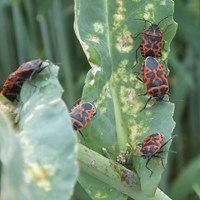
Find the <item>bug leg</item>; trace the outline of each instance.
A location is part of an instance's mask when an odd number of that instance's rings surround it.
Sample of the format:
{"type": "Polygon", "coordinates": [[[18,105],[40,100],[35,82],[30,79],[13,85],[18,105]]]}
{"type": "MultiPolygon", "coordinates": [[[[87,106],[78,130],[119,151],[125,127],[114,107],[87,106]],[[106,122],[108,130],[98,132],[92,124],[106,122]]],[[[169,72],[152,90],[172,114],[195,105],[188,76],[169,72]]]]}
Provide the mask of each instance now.
{"type": "Polygon", "coordinates": [[[75,106],[81,102],[82,98],[77,99],[74,103],[73,106],[75,106]]]}
{"type": "Polygon", "coordinates": [[[164,165],[164,161],[163,163],[164,160],[165,159],[157,155],[153,155],[153,157],[158,158],[161,160],[162,167],[163,167],[165,171],[166,169],[164,165]]]}
{"type": "Polygon", "coordinates": [[[82,132],[80,130],[77,132],[79,132],[84,140],[85,142],[85,138],[82,132]]]}
{"type": "Polygon", "coordinates": [[[178,152],[171,150],[167,150],[169,151],[160,151],[155,154],[166,153],[175,153],[176,154],[178,152]]]}
{"type": "Polygon", "coordinates": [[[166,170],[166,167],[164,165],[164,161],[163,163],[164,160],[165,159],[157,155],[152,156],[158,158],[161,160],[161,163],[164,170],[166,170]]]}
{"type": "MultiPolygon", "coordinates": [[[[141,74],[142,73],[136,72],[133,73],[137,74],[136,77],[137,79],[143,83],[144,83],[144,80],[139,77],[141,74]]],[[[145,95],[146,95],[146,94],[145,93],[145,95]]],[[[140,96],[140,95],[139,94],[139,96],[140,96]]]]}
{"type": "Polygon", "coordinates": [[[148,93],[144,93],[144,94],[137,95],[140,96],[146,96],[147,94],[148,93]]]}
{"type": "Polygon", "coordinates": [[[146,107],[148,103],[151,99],[153,97],[149,97],[149,98],[145,104],[145,105],[140,111],[140,112],[144,110],[146,107]]]}
{"type": "Polygon", "coordinates": [[[151,173],[149,177],[151,177],[153,173],[153,172],[148,166],[148,164],[152,158],[151,156],[147,161],[145,165],[145,166],[151,173]]]}
{"type": "Polygon", "coordinates": [[[174,24],[172,23],[170,24],[169,24],[166,26],[164,31],[163,32],[165,35],[166,30],[172,25],[174,24]]]}
{"type": "MultiPolygon", "coordinates": [[[[75,124],[72,125],[73,129],[73,130],[78,131],[84,140],[85,143],[85,138],[79,127],[75,124]]],[[[72,119],[72,118],[71,117],[71,119],[72,119]]]]}
{"type": "Polygon", "coordinates": [[[175,137],[178,135],[174,135],[171,137],[165,142],[161,145],[160,149],[164,147],[167,143],[175,137]]]}
{"type": "Polygon", "coordinates": [[[138,61],[138,51],[140,48],[140,44],[136,50],[136,53],[135,58],[136,62],[133,66],[132,68],[136,67],[139,62],[138,61]]]}

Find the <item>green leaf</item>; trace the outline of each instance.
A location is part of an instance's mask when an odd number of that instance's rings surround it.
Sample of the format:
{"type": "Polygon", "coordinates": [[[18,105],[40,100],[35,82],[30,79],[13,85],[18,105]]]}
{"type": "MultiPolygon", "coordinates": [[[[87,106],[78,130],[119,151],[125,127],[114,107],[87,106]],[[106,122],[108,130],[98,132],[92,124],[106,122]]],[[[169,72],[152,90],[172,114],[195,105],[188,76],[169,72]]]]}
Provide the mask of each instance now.
{"type": "MultiPolygon", "coordinates": [[[[83,95],[82,99],[93,102],[94,101],[98,111],[97,115],[91,122],[83,132],[86,138],[87,144],[90,148],[102,154],[102,147],[104,147],[116,157],[119,152],[126,150],[126,144],[129,143],[132,147],[134,157],[133,162],[134,168],[137,172],[140,179],[141,187],[143,193],[150,197],[154,196],[155,191],[159,183],[163,169],[159,159],[152,159],[149,166],[154,172],[151,178],[149,177],[150,173],[145,167],[146,160],[140,158],[139,148],[137,144],[141,143],[146,136],[158,132],[162,133],[164,137],[164,141],[169,138],[174,128],[175,124],[173,120],[174,106],[167,98],[162,102],[151,101],[146,109],[140,112],[146,102],[148,97],[137,96],[145,93],[144,85],[137,80],[133,70],[132,69],[135,62],[136,50],[141,43],[141,37],[134,38],[137,34],[142,32],[144,27],[144,21],[138,19],[145,19],[153,23],[157,23],[164,18],[173,14],[174,3],[170,0],[163,1],[155,0],[150,1],[146,0],[140,1],[123,1],[119,0],[115,1],[100,1],[88,0],[87,3],[82,0],[75,0],[75,31],[92,68],[88,73],[83,91],[83,95]]],[[[169,51],[169,46],[176,32],[177,24],[173,21],[172,17],[169,17],[160,24],[161,31],[166,29],[164,37],[165,43],[160,60],[162,62],[168,57],[169,51]]],[[[112,192],[107,193],[107,199],[114,199],[116,191],[111,188],[112,192]]],[[[85,186],[89,194],[94,186],[97,190],[95,182],[92,182],[92,186],[88,189],[87,184],[85,186]]],[[[142,58],[139,54],[139,64],[141,68],[142,58]]],[[[166,164],[167,155],[162,155],[166,164]]],[[[169,149],[169,144],[165,149],[169,149]]]]}
{"type": "Polygon", "coordinates": [[[79,176],[79,180],[83,186],[87,186],[86,190],[92,191],[89,194],[92,199],[107,199],[112,194],[112,199],[123,199],[121,198],[127,199],[127,195],[133,199],[142,200],[170,200],[170,198],[161,191],[157,189],[154,197],[152,198],[147,197],[142,193],[141,193],[139,181],[136,174],[130,170],[126,168],[120,164],[110,159],[106,158],[94,151],[80,144],[78,150],[79,148],[78,154],[78,158],[82,176],[79,176]],[[87,177],[90,182],[98,185],[94,185],[102,188],[95,191],[95,187],[91,184],[87,184],[85,177],[87,177]],[[113,191],[107,186],[110,185],[117,190],[122,192],[120,196],[118,193],[111,193],[113,191]],[[99,180],[103,181],[104,185],[100,185],[97,181],[95,181],[96,177],[99,180]],[[92,179],[89,175],[88,174],[92,175],[92,179]]]}
{"type": "Polygon", "coordinates": [[[193,185],[193,188],[199,199],[200,199],[200,185],[196,183],[196,184],[193,185]]]}
{"type": "MultiPolygon", "coordinates": [[[[1,199],[8,200],[20,200],[22,196],[21,192],[25,189],[23,188],[22,190],[23,180],[23,176],[22,171],[23,165],[22,154],[20,146],[18,141],[14,134],[14,131],[9,121],[4,115],[1,111],[0,113],[0,148],[1,152],[0,161],[0,167],[1,187],[0,185],[1,191],[1,199]]],[[[27,200],[29,199],[28,197],[27,200]]]]}
{"type": "MultiPolygon", "coordinates": [[[[200,179],[199,175],[200,173],[200,156],[199,156],[195,159],[186,167],[183,170],[171,186],[169,192],[170,196],[172,196],[172,198],[177,200],[182,199],[190,193],[193,192],[193,187],[196,191],[200,191],[199,189],[200,179]]],[[[196,192],[197,194],[199,193],[197,192],[196,192]]]]}
{"type": "Polygon", "coordinates": [[[24,177],[28,187],[32,199],[54,200],[56,199],[65,200],[71,197],[77,176],[78,168],[76,160],[77,158],[77,150],[74,130],[73,132],[71,122],[66,106],[62,100],[61,97],[63,91],[57,79],[58,67],[47,61],[43,61],[43,67],[47,67],[31,81],[24,84],[21,93],[21,103],[18,123],[19,127],[19,137],[23,151],[24,161],[24,177]]]}

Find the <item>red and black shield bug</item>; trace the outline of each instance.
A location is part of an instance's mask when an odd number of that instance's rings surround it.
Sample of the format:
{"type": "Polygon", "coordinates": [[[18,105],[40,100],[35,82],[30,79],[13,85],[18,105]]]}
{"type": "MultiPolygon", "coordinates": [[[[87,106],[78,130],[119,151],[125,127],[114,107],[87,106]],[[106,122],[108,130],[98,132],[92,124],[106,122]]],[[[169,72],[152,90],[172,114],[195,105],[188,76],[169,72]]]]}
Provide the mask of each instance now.
{"type": "Polygon", "coordinates": [[[14,76],[10,75],[6,80],[1,91],[1,94],[5,96],[5,97],[11,101],[13,101],[17,100],[17,97],[21,90],[21,88],[23,84],[24,80],[14,76]]]}
{"type": "Polygon", "coordinates": [[[163,100],[164,96],[168,94],[169,90],[169,87],[168,80],[166,76],[166,72],[162,64],[161,64],[154,58],[150,56],[149,56],[144,60],[142,70],[142,78],[144,79],[140,79],[137,75],[137,77],[140,81],[144,82],[145,87],[146,91],[145,95],[147,94],[150,96],[142,110],[145,109],[148,103],[151,99],[151,98],[155,98],[155,100],[160,102],[163,100]]]}
{"type": "Polygon", "coordinates": [[[20,66],[13,74],[13,76],[16,76],[22,79],[27,80],[31,80],[34,74],[36,74],[42,71],[45,67],[42,67],[42,65],[43,61],[40,59],[34,59],[36,60],[32,60],[25,63],[20,66]]]}
{"type": "Polygon", "coordinates": [[[70,113],[70,115],[72,122],[73,127],[75,131],[79,131],[79,132],[83,137],[81,130],[86,127],[91,119],[96,115],[97,111],[95,107],[92,103],[88,102],[82,102],[84,103],[78,102],[72,109],[70,113]]]}
{"type": "MultiPolygon", "coordinates": [[[[168,27],[172,25],[174,23],[169,24],[163,31],[159,28],[160,23],[166,19],[172,16],[173,15],[171,15],[164,18],[157,24],[151,23],[150,21],[144,20],[145,21],[145,25],[146,27],[146,22],[148,22],[152,25],[148,28],[144,28],[144,30],[143,32],[138,34],[136,37],[140,34],[142,34],[142,44],[137,48],[136,53],[136,66],[138,62],[137,59],[137,53],[139,49],[140,49],[142,57],[146,57],[151,56],[155,58],[161,56],[161,51],[163,47],[164,49],[164,35],[168,27]]],[[[141,18],[140,20],[142,20],[141,18]]]]}
{"type": "MultiPolygon", "coordinates": [[[[152,176],[153,172],[148,166],[149,163],[152,158],[160,158],[163,168],[164,168],[163,158],[160,157],[159,154],[164,152],[165,151],[161,151],[164,146],[171,140],[175,137],[175,135],[168,139],[167,141],[163,142],[163,135],[160,133],[155,133],[145,138],[141,144],[138,144],[139,147],[141,147],[140,153],[141,151],[141,157],[142,157],[148,160],[147,161],[145,165],[146,168],[151,172],[150,177],[152,176]]],[[[166,150],[165,152],[167,152],[166,150]]]]}
{"type": "Polygon", "coordinates": [[[11,101],[15,101],[21,90],[21,88],[24,82],[28,80],[31,80],[34,74],[36,74],[42,71],[45,67],[42,67],[42,62],[44,62],[40,59],[36,59],[25,63],[20,66],[17,70],[9,75],[3,86],[3,90],[2,88],[1,93],[2,94],[11,101]]]}

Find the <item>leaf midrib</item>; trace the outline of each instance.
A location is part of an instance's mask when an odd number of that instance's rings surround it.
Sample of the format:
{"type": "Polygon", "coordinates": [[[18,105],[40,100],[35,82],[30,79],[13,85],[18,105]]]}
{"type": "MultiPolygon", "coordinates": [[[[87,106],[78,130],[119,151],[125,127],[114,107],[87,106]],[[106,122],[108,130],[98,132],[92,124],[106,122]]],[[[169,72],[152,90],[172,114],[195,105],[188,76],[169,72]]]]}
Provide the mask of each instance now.
{"type": "Polygon", "coordinates": [[[117,91],[115,82],[114,77],[114,67],[112,50],[111,46],[112,47],[111,37],[112,31],[111,24],[109,24],[109,15],[106,13],[110,13],[109,12],[108,8],[109,0],[106,0],[105,3],[105,14],[106,26],[108,27],[107,32],[107,39],[108,49],[112,71],[109,82],[109,87],[111,92],[113,103],[114,110],[115,120],[117,139],[119,147],[119,150],[125,150],[126,144],[128,140],[126,132],[122,125],[123,124],[121,111],[120,106],[119,97],[116,91],[117,91]]]}

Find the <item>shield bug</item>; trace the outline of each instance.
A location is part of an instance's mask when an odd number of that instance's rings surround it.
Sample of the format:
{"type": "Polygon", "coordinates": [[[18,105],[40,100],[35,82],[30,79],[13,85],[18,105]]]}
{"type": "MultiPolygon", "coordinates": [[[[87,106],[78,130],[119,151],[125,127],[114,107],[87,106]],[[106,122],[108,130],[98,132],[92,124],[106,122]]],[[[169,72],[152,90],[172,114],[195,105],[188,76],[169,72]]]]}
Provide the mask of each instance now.
{"type": "Polygon", "coordinates": [[[166,73],[165,69],[161,63],[160,63],[154,58],[150,56],[149,56],[144,60],[142,70],[142,79],[141,79],[137,76],[138,79],[143,82],[145,86],[146,92],[144,95],[148,94],[149,96],[149,98],[146,103],[143,109],[141,110],[145,109],[148,103],[151,99],[151,98],[155,98],[155,100],[160,102],[163,100],[164,96],[168,94],[169,90],[169,86],[167,76],[166,78],[166,73]]]}
{"type": "Polygon", "coordinates": [[[11,101],[13,101],[17,100],[17,96],[18,96],[21,90],[21,88],[24,82],[28,80],[31,80],[34,74],[36,74],[42,71],[45,67],[42,67],[42,62],[44,62],[40,59],[36,59],[25,63],[20,66],[17,70],[9,75],[5,82],[1,91],[1,95],[2,94],[11,101]]]}
{"type": "Polygon", "coordinates": [[[78,102],[72,109],[70,113],[70,116],[72,121],[72,125],[75,131],[79,131],[79,132],[83,137],[81,130],[86,127],[91,119],[96,115],[97,111],[95,107],[92,103],[88,102],[78,102]]]}
{"type": "MultiPolygon", "coordinates": [[[[141,45],[137,48],[136,53],[136,66],[138,62],[137,59],[138,50],[140,49],[142,57],[146,57],[151,56],[155,58],[161,56],[161,51],[163,47],[164,49],[164,35],[168,27],[172,25],[173,23],[170,24],[166,26],[165,30],[162,31],[159,27],[160,23],[166,19],[172,16],[173,15],[170,15],[160,20],[158,24],[152,23],[150,21],[144,20],[145,21],[145,25],[146,27],[146,22],[148,22],[152,25],[151,26],[147,28],[145,27],[143,32],[138,34],[136,37],[140,34],[142,34],[142,41],[141,45]]],[[[140,20],[142,20],[141,18],[140,20]]]]}
{"type": "Polygon", "coordinates": [[[17,97],[21,90],[21,88],[23,84],[24,80],[14,76],[10,75],[9,75],[5,82],[1,91],[1,95],[2,94],[8,99],[11,101],[15,101],[17,98],[17,97]]]}
{"type": "Polygon", "coordinates": [[[163,168],[164,168],[163,158],[162,158],[158,155],[163,152],[162,149],[167,143],[175,137],[175,135],[169,138],[167,141],[163,142],[163,135],[160,133],[155,133],[145,138],[141,144],[138,144],[138,146],[142,148],[140,150],[141,154],[141,158],[142,157],[148,160],[147,161],[145,165],[146,168],[151,172],[150,177],[152,176],[153,172],[148,166],[149,163],[152,158],[160,158],[163,168]]]}
{"type": "Polygon", "coordinates": [[[43,61],[40,59],[34,59],[36,60],[32,60],[25,63],[20,66],[20,67],[11,75],[16,76],[22,79],[27,80],[31,80],[34,74],[36,74],[42,71],[45,67],[42,67],[42,65],[43,61]]]}

